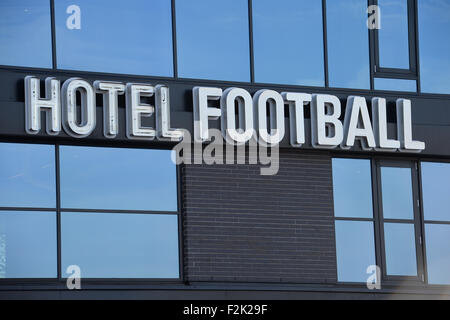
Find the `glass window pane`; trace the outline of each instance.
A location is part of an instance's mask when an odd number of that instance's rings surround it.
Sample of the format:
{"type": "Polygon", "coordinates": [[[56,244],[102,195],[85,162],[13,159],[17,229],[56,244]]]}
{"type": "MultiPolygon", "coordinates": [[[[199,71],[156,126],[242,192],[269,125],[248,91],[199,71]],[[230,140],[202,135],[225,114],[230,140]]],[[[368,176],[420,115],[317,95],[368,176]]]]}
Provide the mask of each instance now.
{"type": "Polygon", "coordinates": [[[378,0],[378,4],[381,14],[381,20],[380,29],[378,30],[379,40],[379,51],[380,67],[395,68],[409,69],[408,19],[408,15],[407,0],[378,0]]]}
{"type": "Polygon", "coordinates": [[[56,208],[55,167],[55,153],[54,146],[50,145],[26,144],[4,143],[0,143],[0,206],[7,207],[29,207],[52,208],[56,208]]]}
{"type": "Polygon", "coordinates": [[[177,211],[177,184],[176,167],[171,158],[171,151],[167,150],[133,149],[60,146],[61,175],[61,202],[63,208],[114,209],[169,211],[177,211]]]}
{"type": "Polygon", "coordinates": [[[383,210],[383,214],[384,218],[399,219],[413,219],[414,212],[413,209],[413,200],[412,189],[411,172],[411,168],[387,167],[381,167],[382,196],[383,210]]]}
{"type": "Polygon", "coordinates": [[[369,60],[369,46],[367,22],[367,1],[355,0],[327,0],[327,28],[329,83],[331,87],[355,88],[369,89],[370,85],[369,60]]]}
{"type": "Polygon", "coordinates": [[[177,48],[178,54],[178,72],[180,77],[236,81],[250,81],[248,0],[214,1],[206,0],[178,0],[176,4],[177,48]]]}
{"type": "Polygon", "coordinates": [[[412,92],[416,92],[416,81],[414,80],[397,79],[379,78],[374,78],[374,89],[377,90],[397,91],[412,92]]]}
{"type": "Polygon", "coordinates": [[[0,278],[53,278],[57,277],[57,261],[56,212],[38,212],[0,211],[0,278]]]}
{"type": "Polygon", "coordinates": [[[315,86],[324,86],[322,5],[321,1],[300,0],[285,0],[281,1],[259,0],[253,2],[253,35],[255,63],[255,82],[276,83],[315,86]]]}
{"type": "Polygon", "coordinates": [[[386,260],[386,273],[389,275],[416,276],[417,274],[416,249],[415,244],[414,224],[388,223],[384,223],[385,248],[386,260]]]}
{"type": "Polygon", "coordinates": [[[55,11],[57,58],[58,68],[66,69],[118,73],[166,76],[173,76],[171,6],[171,0],[158,0],[150,1],[142,0],[120,1],[98,0],[56,0],[55,5],[55,11]],[[80,24],[78,29],[72,18],[74,14],[70,9],[73,4],[80,8],[80,24]]]}
{"type": "Polygon", "coordinates": [[[371,171],[370,160],[364,159],[348,159],[334,158],[332,161],[333,183],[334,211],[336,217],[352,217],[373,218],[371,177],[371,171]]]}
{"type": "Polygon", "coordinates": [[[422,186],[422,190],[424,214],[424,219],[427,220],[450,221],[450,200],[449,196],[450,174],[450,163],[422,162],[421,164],[422,186]]]}
{"type": "Polygon", "coordinates": [[[449,20],[450,4],[448,1],[433,0],[421,0],[417,2],[418,8],[419,57],[420,61],[420,71],[421,91],[431,93],[443,93],[450,94],[450,42],[448,33],[450,29],[450,18],[449,20]]]}
{"type": "Polygon", "coordinates": [[[428,283],[433,284],[450,284],[450,225],[429,224],[425,224],[426,248],[427,261],[428,283]]]}
{"type": "Polygon", "coordinates": [[[10,65],[34,67],[52,68],[52,63],[51,25],[50,8],[50,1],[46,0],[1,0],[0,5],[0,65],[10,65]]]}
{"type": "Polygon", "coordinates": [[[62,274],[66,277],[65,271],[69,265],[78,265],[81,270],[81,277],[86,278],[179,278],[178,249],[178,232],[177,215],[151,214],[84,213],[63,212],[62,217],[61,235],[62,239],[62,274]]]}
{"type": "Polygon", "coordinates": [[[368,267],[371,265],[375,265],[375,255],[373,223],[366,221],[335,221],[336,235],[336,249],[337,259],[338,281],[349,282],[366,282],[369,276],[366,272],[368,267]]]}

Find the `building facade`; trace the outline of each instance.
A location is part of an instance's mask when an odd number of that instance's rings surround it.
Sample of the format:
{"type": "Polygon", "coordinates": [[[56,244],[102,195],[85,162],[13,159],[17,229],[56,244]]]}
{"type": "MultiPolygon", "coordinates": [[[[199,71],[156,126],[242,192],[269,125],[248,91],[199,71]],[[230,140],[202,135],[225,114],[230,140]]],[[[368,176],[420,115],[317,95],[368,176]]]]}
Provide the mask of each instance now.
{"type": "Polygon", "coordinates": [[[443,0],[341,0],[294,1],[242,0],[222,1],[200,0],[105,1],[69,0],[3,0],[0,9],[0,298],[261,299],[337,298],[344,299],[449,298],[450,282],[450,132],[450,2],[443,0]]]}

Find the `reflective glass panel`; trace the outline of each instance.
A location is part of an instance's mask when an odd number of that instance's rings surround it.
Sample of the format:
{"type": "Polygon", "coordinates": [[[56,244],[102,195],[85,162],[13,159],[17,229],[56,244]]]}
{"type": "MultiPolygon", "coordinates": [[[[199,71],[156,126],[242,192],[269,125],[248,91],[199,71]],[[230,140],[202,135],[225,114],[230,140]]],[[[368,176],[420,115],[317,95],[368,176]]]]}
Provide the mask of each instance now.
{"type": "Polygon", "coordinates": [[[0,65],[9,65],[33,67],[52,68],[52,63],[51,23],[50,10],[50,1],[46,0],[2,0],[0,3],[0,65]]]}
{"type": "Polygon", "coordinates": [[[375,265],[375,255],[373,222],[367,221],[335,221],[336,235],[336,249],[337,259],[338,281],[347,282],[366,282],[369,275],[366,273],[367,269],[370,265],[375,265]]]}
{"type": "Polygon", "coordinates": [[[61,207],[70,208],[102,209],[152,210],[157,211],[177,211],[177,182],[176,167],[171,158],[171,150],[165,150],[111,148],[60,146],[61,177],[61,207]]]}
{"type": "Polygon", "coordinates": [[[414,214],[413,207],[413,200],[412,187],[411,172],[411,168],[387,167],[381,167],[382,198],[383,208],[383,214],[384,218],[399,219],[413,219],[414,214]]]}
{"type": "Polygon", "coordinates": [[[377,90],[395,91],[412,92],[416,92],[416,80],[397,79],[379,78],[374,78],[374,89],[377,90]]]}
{"type": "Polygon", "coordinates": [[[370,160],[364,159],[355,159],[333,158],[332,161],[333,183],[334,211],[336,217],[351,217],[372,218],[373,216],[370,160]]]}
{"type": "Polygon", "coordinates": [[[386,273],[390,275],[413,276],[417,276],[417,269],[416,254],[415,241],[414,226],[413,224],[391,223],[384,223],[385,248],[386,260],[386,273]]]}
{"type": "Polygon", "coordinates": [[[58,68],[76,70],[162,76],[173,76],[173,70],[171,0],[155,0],[151,1],[141,0],[118,1],[100,0],[55,0],[55,7],[57,63],[58,68]]]}
{"type": "Polygon", "coordinates": [[[176,6],[177,45],[178,63],[178,73],[180,77],[236,81],[250,81],[249,37],[248,6],[248,0],[213,1],[209,0],[177,0],[176,6]]]}
{"type": "Polygon", "coordinates": [[[178,251],[178,230],[177,215],[149,214],[85,213],[63,212],[62,217],[61,235],[62,239],[62,274],[64,278],[68,276],[65,272],[69,265],[76,265],[80,267],[82,278],[179,278],[178,251]]]}
{"type": "Polygon", "coordinates": [[[300,0],[285,0],[279,1],[259,0],[253,2],[253,33],[255,68],[255,82],[318,86],[324,86],[322,5],[321,1],[300,0]]]}
{"type": "Polygon", "coordinates": [[[417,1],[418,9],[418,21],[420,72],[421,90],[428,93],[439,93],[450,94],[450,43],[449,39],[450,21],[449,17],[450,5],[450,1],[434,0],[421,0],[417,1]]]}
{"type": "Polygon", "coordinates": [[[430,224],[425,224],[426,249],[427,261],[428,283],[433,284],[450,284],[450,274],[448,270],[450,270],[450,225],[430,224]]]}
{"type": "Polygon", "coordinates": [[[379,41],[379,51],[380,67],[395,68],[409,69],[408,19],[408,13],[407,0],[378,0],[378,4],[381,14],[380,29],[378,29],[379,41]]]}
{"type": "Polygon", "coordinates": [[[355,88],[366,89],[370,89],[369,54],[369,46],[367,20],[368,16],[367,11],[367,1],[355,0],[327,0],[327,24],[328,58],[329,82],[331,87],[355,88]]]}
{"type": "Polygon", "coordinates": [[[53,145],[24,144],[8,143],[0,143],[0,206],[5,207],[25,207],[56,208],[55,150],[53,145]]]}
{"type": "Polygon", "coordinates": [[[450,163],[424,162],[421,163],[422,185],[422,191],[424,215],[424,220],[450,221],[450,199],[449,195],[450,185],[450,163]]]}
{"type": "Polygon", "coordinates": [[[55,212],[46,212],[30,211],[26,212],[12,211],[0,211],[0,278],[53,278],[57,277],[57,241],[56,232],[57,228],[55,212]]]}

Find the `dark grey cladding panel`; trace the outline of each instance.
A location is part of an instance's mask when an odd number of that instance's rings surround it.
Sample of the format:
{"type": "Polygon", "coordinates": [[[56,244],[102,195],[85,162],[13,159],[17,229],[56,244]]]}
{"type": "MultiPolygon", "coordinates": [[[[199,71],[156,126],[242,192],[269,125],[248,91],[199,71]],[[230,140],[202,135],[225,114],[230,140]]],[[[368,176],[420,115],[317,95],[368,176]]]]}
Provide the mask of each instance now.
{"type": "MultiPolygon", "coordinates": [[[[283,85],[269,85],[213,81],[148,77],[129,75],[118,75],[88,72],[16,68],[0,68],[0,139],[37,140],[43,140],[51,142],[65,142],[79,144],[104,144],[121,146],[170,147],[174,144],[155,140],[151,141],[133,141],[126,138],[125,131],[125,99],[123,95],[119,96],[119,133],[115,139],[106,139],[103,135],[103,111],[101,95],[97,93],[97,126],[91,135],[82,139],[72,138],[62,131],[58,136],[48,136],[43,129],[38,135],[27,135],[24,129],[25,116],[24,95],[24,76],[33,75],[43,80],[47,77],[53,76],[62,82],[71,77],[80,77],[92,83],[96,80],[145,83],[156,85],[161,84],[168,85],[170,90],[171,124],[172,128],[185,128],[193,132],[192,100],[192,87],[197,86],[214,86],[222,88],[241,87],[253,94],[260,89],[272,89],[281,91],[334,94],[340,98],[343,109],[341,118],[343,118],[346,100],[349,95],[358,95],[366,97],[368,103],[372,97],[386,97],[388,105],[389,137],[395,137],[396,127],[395,102],[396,98],[406,98],[412,100],[413,139],[426,142],[426,149],[418,155],[436,157],[450,157],[450,148],[448,142],[450,138],[450,95],[421,95],[414,93],[404,93],[328,88],[318,88],[283,85]]],[[[303,149],[311,149],[310,140],[310,131],[309,108],[305,108],[305,117],[306,143],[303,149]]],[[[286,112],[286,134],[281,144],[282,147],[289,147],[289,123],[286,112]]],[[[220,120],[209,122],[210,128],[219,128],[220,120]]],[[[361,147],[357,144],[351,151],[362,152],[361,147]]],[[[45,117],[42,117],[42,128],[45,128],[45,117]]],[[[41,81],[41,92],[45,82],[41,81]]],[[[395,155],[400,153],[389,153],[395,155]]]]}
{"type": "Polygon", "coordinates": [[[331,160],[329,156],[310,154],[296,150],[282,150],[280,154],[280,170],[276,176],[260,176],[260,165],[184,165],[182,171],[183,186],[184,244],[184,263],[186,279],[190,281],[234,281],[304,283],[334,283],[336,279],[336,266],[332,190],[331,160]]]}

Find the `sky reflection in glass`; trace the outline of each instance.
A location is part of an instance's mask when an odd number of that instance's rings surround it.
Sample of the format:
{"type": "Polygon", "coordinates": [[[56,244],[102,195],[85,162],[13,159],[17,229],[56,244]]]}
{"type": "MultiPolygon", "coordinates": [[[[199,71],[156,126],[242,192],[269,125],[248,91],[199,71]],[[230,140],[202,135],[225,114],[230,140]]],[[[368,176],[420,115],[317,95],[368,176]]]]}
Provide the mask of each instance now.
{"type": "Polygon", "coordinates": [[[380,67],[387,68],[396,68],[409,69],[408,19],[408,15],[407,0],[378,0],[378,4],[381,12],[381,20],[380,29],[378,30],[379,40],[379,51],[380,67]]]}
{"type": "Polygon", "coordinates": [[[0,65],[9,65],[48,68],[52,68],[51,20],[50,13],[50,1],[46,0],[2,0],[0,3],[0,65]]]}
{"type": "Polygon", "coordinates": [[[0,206],[7,207],[29,207],[52,208],[56,208],[56,198],[55,157],[55,147],[51,145],[4,143],[0,143],[0,206]]]}
{"type": "Polygon", "coordinates": [[[55,212],[46,212],[32,211],[28,212],[16,211],[0,211],[0,261],[5,262],[0,265],[0,278],[57,278],[57,241],[56,232],[57,228],[55,212]]]}
{"type": "Polygon", "coordinates": [[[336,241],[337,268],[338,272],[338,281],[349,282],[366,282],[368,277],[366,271],[368,266],[375,265],[375,256],[373,222],[367,221],[343,221],[339,220],[335,221],[336,241]]]}
{"type": "Polygon", "coordinates": [[[235,81],[250,81],[249,31],[248,12],[248,0],[215,1],[207,0],[177,0],[176,6],[177,45],[178,57],[178,73],[180,77],[235,81]]]}
{"type": "Polygon", "coordinates": [[[85,213],[63,212],[62,217],[62,273],[64,277],[68,276],[65,272],[68,265],[78,265],[81,270],[81,277],[86,278],[179,278],[178,249],[178,230],[177,215],[153,214],[85,213]]]}
{"type": "Polygon", "coordinates": [[[76,70],[160,76],[173,76],[171,4],[171,0],[156,0],[152,1],[140,0],[119,1],[99,0],[56,0],[55,6],[57,57],[58,68],[76,70]],[[71,14],[65,12],[70,5],[78,5],[81,13],[81,20],[80,29],[69,29],[66,23],[71,14]]]}
{"type": "Polygon", "coordinates": [[[276,83],[313,86],[324,86],[322,5],[321,1],[300,0],[285,0],[281,1],[259,0],[253,2],[253,34],[255,65],[255,81],[265,83],[276,83]]]}
{"type": "Polygon", "coordinates": [[[371,177],[370,160],[364,159],[356,159],[334,158],[332,160],[333,184],[334,210],[336,217],[350,217],[373,218],[371,177]]]}
{"type": "Polygon", "coordinates": [[[449,39],[450,21],[450,1],[438,0],[420,0],[418,3],[418,21],[419,43],[420,74],[421,88],[422,92],[450,94],[450,43],[449,39]]]}
{"type": "Polygon", "coordinates": [[[70,208],[147,210],[160,211],[177,211],[177,186],[176,167],[171,158],[171,150],[107,148],[60,146],[61,170],[61,207],[70,208]]]}
{"type": "Polygon", "coordinates": [[[369,46],[367,22],[367,1],[355,0],[327,0],[327,24],[328,58],[329,80],[330,87],[335,87],[365,89],[370,89],[369,56],[369,46]]]}

